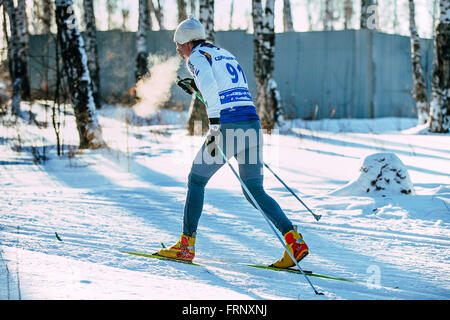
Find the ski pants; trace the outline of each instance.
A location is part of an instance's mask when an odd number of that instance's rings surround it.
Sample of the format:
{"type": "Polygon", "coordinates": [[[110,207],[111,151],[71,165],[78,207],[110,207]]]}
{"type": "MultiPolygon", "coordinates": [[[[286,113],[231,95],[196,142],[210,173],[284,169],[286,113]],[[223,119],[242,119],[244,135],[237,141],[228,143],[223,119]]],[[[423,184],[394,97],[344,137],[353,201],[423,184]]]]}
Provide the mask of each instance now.
{"type": "MultiPolygon", "coordinates": [[[[286,216],[276,201],[267,194],[263,187],[263,163],[262,159],[263,137],[259,120],[246,121],[221,124],[221,133],[218,140],[218,144],[227,158],[236,157],[239,169],[239,174],[247,188],[271,222],[283,235],[293,229],[292,223],[286,216]]],[[[205,188],[210,178],[226,163],[217,149],[214,157],[207,151],[204,143],[202,147],[198,152],[194,160],[188,179],[188,186],[187,195],[184,208],[183,227],[183,234],[189,236],[195,236],[199,220],[203,209],[204,195],[205,188]]],[[[242,190],[247,200],[256,208],[243,188],[242,190]]],[[[220,204],[220,200],[216,203],[220,204]]]]}

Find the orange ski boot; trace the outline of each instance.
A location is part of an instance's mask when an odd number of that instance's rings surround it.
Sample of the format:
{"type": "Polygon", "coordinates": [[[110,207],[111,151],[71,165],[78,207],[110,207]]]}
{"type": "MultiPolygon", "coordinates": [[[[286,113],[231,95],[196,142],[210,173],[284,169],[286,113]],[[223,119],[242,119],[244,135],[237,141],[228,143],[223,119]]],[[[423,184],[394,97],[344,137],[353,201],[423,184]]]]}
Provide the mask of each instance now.
{"type": "Polygon", "coordinates": [[[169,248],[165,248],[160,250],[156,254],[163,257],[190,262],[194,259],[195,253],[195,237],[190,237],[185,235],[181,235],[180,240],[175,244],[169,248]]]}
{"type": "MultiPolygon", "coordinates": [[[[292,230],[284,235],[285,242],[287,247],[298,262],[304,258],[309,252],[308,247],[302,238],[302,235],[295,230],[292,230]]],[[[280,268],[288,268],[294,266],[295,263],[285,249],[282,258],[277,261],[269,266],[280,268]]]]}

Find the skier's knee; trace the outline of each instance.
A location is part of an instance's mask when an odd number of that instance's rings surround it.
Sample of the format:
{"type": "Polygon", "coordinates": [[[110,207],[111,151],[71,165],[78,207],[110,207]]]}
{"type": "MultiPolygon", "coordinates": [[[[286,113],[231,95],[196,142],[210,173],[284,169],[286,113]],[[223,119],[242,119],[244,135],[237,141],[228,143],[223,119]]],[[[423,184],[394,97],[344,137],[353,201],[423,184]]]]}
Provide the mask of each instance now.
{"type": "Polygon", "coordinates": [[[198,175],[194,173],[190,173],[188,177],[188,184],[190,185],[194,185],[200,187],[205,187],[209,180],[209,178],[198,175]]]}
{"type": "MultiPolygon", "coordinates": [[[[249,179],[245,181],[244,182],[248,190],[256,201],[261,195],[265,194],[265,193],[261,179],[257,178],[255,179],[249,179]]],[[[254,206],[254,205],[249,195],[245,190],[246,189],[242,188],[244,195],[249,202],[254,206]]]]}

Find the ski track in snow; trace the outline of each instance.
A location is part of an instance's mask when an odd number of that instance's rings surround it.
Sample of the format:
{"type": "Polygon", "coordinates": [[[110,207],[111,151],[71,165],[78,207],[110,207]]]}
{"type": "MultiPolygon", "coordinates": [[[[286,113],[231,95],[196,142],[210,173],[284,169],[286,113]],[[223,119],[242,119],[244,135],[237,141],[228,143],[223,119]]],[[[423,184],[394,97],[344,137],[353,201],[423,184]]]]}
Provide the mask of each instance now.
{"type": "MultiPolygon", "coordinates": [[[[369,131],[341,132],[342,128],[361,130],[361,121],[336,120],[338,131],[334,122],[300,122],[265,140],[265,161],[322,219],[318,222],[279,183],[269,172],[265,170],[265,187],[299,228],[310,248],[310,254],[302,263],[303,268],[317,273],[357,280],[353,283],[310,277],[311,283],[326,296],[316,296],[302,275],[251,268],[244,264],[270,264],[282,255],[282,247],[262,216],[245,200],[238,182],[226,166],[211,179],[206,189],[204,211],[199,223],[195,262],[205,265],[200,267],[122,254],[121,250],[150,253],[158,251],[161,242],[169,246],[180,236],[187,177],[191,162],[204,138],[186,136],[184,128],[175,125],[159,126],[128,126],[103,109],[99,119],[110,150],[86,150],[72,157],[56,155],[52,128],[41,128],[21,122],[22,152],[17,152],[17,131],[11,127],[2,129],[0,139],[0,299],[450,299],[450,137],[412,133],[413,121],[408,119],[365,120],[369,131]],[[364,157],[374,152],[393,152],[406,164],[417,195],[367,196],[333,196],[328,193],[345,185],[358,174],[358,166],[364,157]],[[50,160],[35,165],[29,149],[42,143],[49,145],[46,151],[50,160]],[[55,231],[62,240],[58,242],[55,231]]],[[[76,136],[68,118],[64,136],[76,136]]],[[[77,144],[66,137],[66,144],[77,144]]]]}

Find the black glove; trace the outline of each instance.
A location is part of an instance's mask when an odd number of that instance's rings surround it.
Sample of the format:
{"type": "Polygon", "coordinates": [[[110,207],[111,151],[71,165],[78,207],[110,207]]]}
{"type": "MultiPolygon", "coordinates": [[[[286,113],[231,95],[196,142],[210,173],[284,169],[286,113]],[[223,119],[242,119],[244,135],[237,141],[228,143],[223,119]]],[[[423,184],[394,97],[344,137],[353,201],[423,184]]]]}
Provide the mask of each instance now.
{"type": "Polygon", "coordinates": [[[194,79],[190,78],[187,78],[181,79],[178,77],[177,85],[184,91],[190,95],[191,95],[195,92],[199,93],[199,90],[195,83],[194,79]]]}

